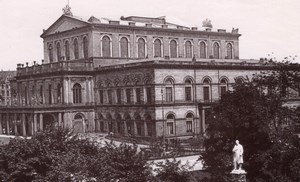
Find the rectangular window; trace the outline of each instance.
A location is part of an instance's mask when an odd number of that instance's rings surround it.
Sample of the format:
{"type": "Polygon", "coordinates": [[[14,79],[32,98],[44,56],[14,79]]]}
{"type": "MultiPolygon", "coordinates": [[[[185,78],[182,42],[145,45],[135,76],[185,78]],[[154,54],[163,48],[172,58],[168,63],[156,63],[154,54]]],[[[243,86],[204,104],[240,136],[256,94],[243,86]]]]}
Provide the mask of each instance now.
{"type": "Polygon", "coordinates": [[[204,100],[205,101],[209,101],[210,100],[209,93],[209,87],[205,86],[203,88],[203,92],[204,96],[203,94],[204,100]]]}
{"type": "Polygon", "coordinates": [[[137,88],[135,89],[136,93],[136,103],[140,104],[141,102],[141,88],[137,88]]]}
{"type": "Polygon", "coordinates": [[[103,104],[104,103],[103,90],[99,90],[99,91],[100,104],[103,104]]]}
{"type": "Polygon", "coordinates": [[[152,98],[151,87],[147,87],[146,89],[147,103],[152,103],[152,98]]]}
{"type": "Polygon", "coordinates": [[[112,90],[107,90],[108,102],[110,104],[112,104],[112,90]]]}
{"type": "Polygon", "coordinates": [[[192,121],[186,121],[187,132],[192,132],[192,121]]]}
{"type": "Polygon", "coordinates": [[[126,99],[127,103],[132,103],[132,97],[133,93],[132,95],[132,89],[126,89],[126,97],[127,101],[126,99]]]}
{"type": "Polygon", "coordinates": [[[172,102],[173,100],[173,98],[172,87],[166,87],[166,102],[172,102]]]}
{"type": "Polygon", "coordinates": [[[121,89],[117,89],[116,93],[117,91],[116,96],[117,94],[117,103],[120,104],[121,104],[122,99],[121,96],[121,89]]]}
{"type": "Polygon", "coordinates": [[[173,124],[174,123],[170,122],[168,123],[167,124],[167,128],[168,134],[171,134],[169,135],[174,134],[173,125],[173,124]]]}
{"type": "Polygon", "coordinates": [[[185,87],[185,100],[187,101],[191,101],[192,99],[192,95],[191,91],[192,93],[191,87],[185,87]]]}

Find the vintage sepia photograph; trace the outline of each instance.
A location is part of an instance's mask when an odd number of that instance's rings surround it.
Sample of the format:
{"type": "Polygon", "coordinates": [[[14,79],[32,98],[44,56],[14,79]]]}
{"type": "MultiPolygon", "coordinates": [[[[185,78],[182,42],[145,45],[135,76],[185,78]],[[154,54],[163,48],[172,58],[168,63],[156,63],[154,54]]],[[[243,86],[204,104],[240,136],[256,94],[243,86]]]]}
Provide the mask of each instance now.
{"type": "Polygon", "coordinates": [[[0,0],[0,51],[0,181],[7,182],[300,182],[300,1],[296,0],[185,0],[124,0],[120,1],[88,0],[54,0],[50,1],[30,0],[0,0]]]}

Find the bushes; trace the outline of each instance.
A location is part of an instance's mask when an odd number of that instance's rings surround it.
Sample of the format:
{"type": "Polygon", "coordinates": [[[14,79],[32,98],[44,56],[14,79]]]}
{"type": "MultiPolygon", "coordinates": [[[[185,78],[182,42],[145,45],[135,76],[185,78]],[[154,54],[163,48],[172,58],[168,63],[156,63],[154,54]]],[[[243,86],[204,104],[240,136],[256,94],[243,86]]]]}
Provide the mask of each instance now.
{"type": "MultiPolygon", "coordinates": [[[[74,181],[102,181],[137,182],[152,181],[154,178],[145,157],[142,153],[137,152],[137,145],[130,146],[123,144],[117,146],[112,143],[108,143],[102,148],[90,141],[83,139],[79,139],[78,136],[72,134],[69,130],[59,128],[57,129],[48,129],[38,133],[30,139],[15,138],[11,140],[9,144],[4,146],[0,150],[0,159],[3,160],[3,168],[0,174],[1,181],[31,182],[32,181],[57,181],[61,182],[74,181]]],[[[183,171],[178,170],[180,175],[183,171]]],[[[171,175],[175,174],[173,170],[171,175]]]]}

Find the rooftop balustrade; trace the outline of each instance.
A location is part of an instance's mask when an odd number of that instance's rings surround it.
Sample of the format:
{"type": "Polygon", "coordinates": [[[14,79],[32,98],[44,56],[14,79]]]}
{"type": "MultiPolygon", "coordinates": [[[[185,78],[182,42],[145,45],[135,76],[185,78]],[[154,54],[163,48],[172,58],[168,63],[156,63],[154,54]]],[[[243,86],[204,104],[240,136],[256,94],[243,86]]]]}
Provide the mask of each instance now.
{"type": "Polygon", "coordinates": [[[52,63],[42,64],[41,65],[35,64],[29,67],[27,62],[25,68],[23,64],[18,64],[17,67],[17,76],[23,76],[39,74],[48,73],[58,72],[67,71],[80,71],[84,72],[89,71],[93,71],[94,65],[93,66],[93,61],[90,59],[78,59],[80,60],[64,61],[56,62],[52,63]]]}

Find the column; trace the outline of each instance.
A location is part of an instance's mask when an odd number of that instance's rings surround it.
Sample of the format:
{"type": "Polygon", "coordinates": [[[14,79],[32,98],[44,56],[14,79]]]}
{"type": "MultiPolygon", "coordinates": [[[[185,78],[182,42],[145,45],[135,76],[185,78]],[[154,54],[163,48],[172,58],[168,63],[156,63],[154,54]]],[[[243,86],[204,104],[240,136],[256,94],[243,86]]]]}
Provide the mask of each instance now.
{"type": "Polygon", "coordinates": [[[62,123],[62,114],[60,113],[58,113],[58,126],[61,127],[62,123]]]}
{"type": "Polygon", "coordinates": [[[202,133],[206,132],[205,131],[205,127],[206,129],[205,124],[205,109],[202,109],[202,133]]]}
{"type": "Polygon", "coordinates": [[[26,126],[25,121],[26,123],[26,117],[24,112],[22,115],[22,126],[23,132],[23,136],[26,137],[26,126]]]}
{"type": "Polygon", "coordinates": [[[34,123],[33,122],[34,127],[34,135],[37,131],[37,113],[34,113],[34,119],[33,117],[34,123]]]}
{"type": "Polygon", "coordinates": [[[71,81],[69,77],[67,81],[68,83],[68,91],[67,89],[68,98],[67,103],[73,103],[73,94],[71,86],[71,81]]]}
{"type": "Polygon", "coordinates": [[[94,119],[95,122],[95,126],[94,131],[96,134],[99,130],[98,129],[98,119],[96,117],[95,120],[94,119]]]}
{"type": "Polygon", "coordinates": [[[9,120],[9,115],[7,112],[6,117],[6,134],[9,135],[10,133],[9,120]]]}
{"type": "Polygon", "coordinates": [[[134,126],[133,124],[134,128],[133,126],[133,133],[136,137],[137,133],[137,123],[136,122],[138,121],[133,121],[134,126]]]}
{"type": "Polygon", "coordinates": [[[95,102],[95,98],[94,97],[95,93],[94,88],[94,82],[93,77],[90,81],[90,85],[91,87],[90,91],[91,97],[91,102],[95,102]]]}
{"type": "Polygon", "coordinates": [[[3,134],[2,125],[2,114],[0,112],[0,134],[3,134]]]}
{"type": "Polygon", "coordinates": [[[68,80],[67,79],[69,78],[65,78],[63,81],[63,87],[62,85],[63,91],[63,95],[62,93],[63,97],[63,101],[64,105],[66,103],[68,103],[68,91],[69,89],[68,84],[68,80]]]}
{"type": "Polygon", "coordinates": [[[144,121],[144,136],[148,136],[148,132],[147,123],[148,122],[144,121]]]}
{"type": "Polygon", "coordinates": [[[18,136],[19,135],[18,130],[17,123],[18,125],[17,120],[17,115],[15,112],[14,117],[14,126],[15,136],[18,136]]]}
{"type": "Polygon", "coordinates": [[[3,94],[4,98],[4,105],[7,105],[7,97],[9,97],[5,94],[7,94],[7,89],[6,88],[7,84],[4,84],[4,96],[3,94]]]}
{"type": "Polygon", "coordinates": [[[38,114],[40,115],[39,122],[40,126],[40,130],[43,130],[43,114],[42,113],[38,114]]]}
{"type": "Polygon", "coordinates": [[[86,78],[86,89],[84,89],[85,96],[86,100],[85,98],[85,103],[90,103],[91,102],[90,97],[90,78],[86,78]]]}

